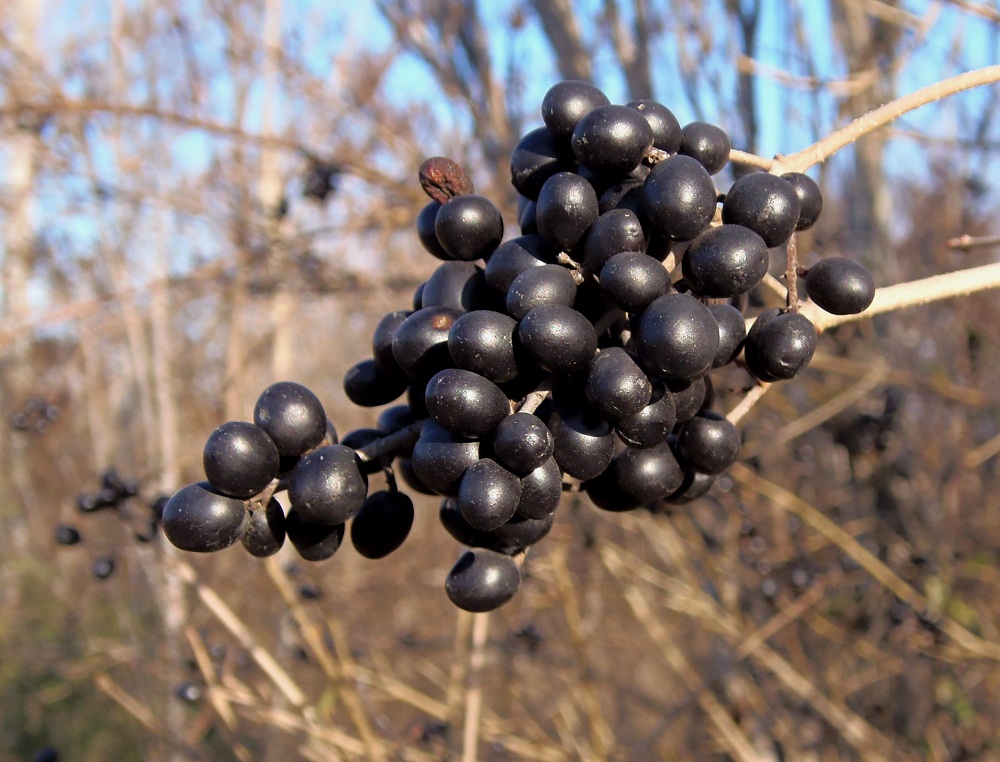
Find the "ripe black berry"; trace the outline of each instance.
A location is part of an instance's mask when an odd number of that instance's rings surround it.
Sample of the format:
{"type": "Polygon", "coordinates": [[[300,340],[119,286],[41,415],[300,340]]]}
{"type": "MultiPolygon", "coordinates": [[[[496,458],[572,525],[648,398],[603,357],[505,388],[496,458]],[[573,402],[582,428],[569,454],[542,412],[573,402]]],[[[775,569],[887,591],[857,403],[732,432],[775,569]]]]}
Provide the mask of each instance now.
{"type": "Polygon", "coordinates": [[[517,553],[536,543],[549,533],[554,521],[554,511],[541,518],[530,518],[516,513],[507,523],[492,532],[493,538],[493,546],[496,550],[510,554],[517,553]]]}
{"type": "Polygon", "coordinates": [[[723,367],[733,361],[743,347],[743,343],[746,337],[746,322],[742,314],[730,304],[711,304],[709,308],[719,327],[720,340],[717,352],[712,364],[713,368],[723,367]]]}
{"type": "Polygon", "coordinates": [[[600,283],[603,290],[612,303],[629,313],[640,313],[655,299],[668,293],[671,289],[669,274],[659,261],[641,252],[622,252],[610,258],[600,271],[600,283]]]}
{"type": "Polygon", "coordinates": [[[511,155],[510,164],[512,183],[520,194],[532,201],[537,199],[542,186],[548,178],[559,172],[574,171],[576,163],[567,140],[561,143],[550,129],[541,127],[526,133],[516,145],[511,155]]]}
{"type": "Polygon", "coordinates": [[[446,260],[451,259],[439,242],[435,230],[436,215],[442,205],[439,201],[433,200],[424,206],[418,215],[416,223],[418,238],[423,248],[436,258],[446,260]]]}
{"type": "Polygon", "coordinates": [[[442,369],[451,366],[452,362],[447,345],[448,335],[452,326],[461,315],[460,311],[444,307],[428,307],[417,311],[408,316],[396,330],[392,342],[392,349],[395,360],[403,371],[414,378],[427,378],[442,369]]]}
{"type": "Polygon", "coordinates": [[[808,364],[816,348],[817,334],[814,326],[806,317],[797,313],[781,313],[776,315],[764,312],[750,329],[745,343],[744,356],[749,370],[760,380],[768,382],[790,379],[808,364]]]}
{"type": "Polygon", "coordinates": [[[541,108],[542,118],[548,128],[555,135],[567,138],[572,134],[579,121],[594,109],[610,104],[609,100],[603,92],[589,83],[579,80],[567,80],[554,84],[543,97],[541,108]]]}
{"type": "Polygon", "coordinates": [[[502,391],[491,381],[473,372],[452,368],[437,373],[426,385],[425,402],[430,416],[440,425],[456,436],[467,438],[480,438],[492,432],[510,412],[509,401],[502,391]]]}
{"type": "Polygon", "coordinates": [[[281,456],[297,456],[318,445],[326,434],[327,419],[322,405],[314,393],[302,385],[292,382],[279,382],[268,387],[258,398],[254,412],[254,422],[268,434],[281,456]]]}
{"type": "Polygon", "coordinates": [[[493,456],[499,463],[514,472],[523,475],[527,474],[544,464],[553,453],[554,443],[551,433],[541,419],[530,413],[518,412],[505,418],[499,425],[494,433],[492,442],[493,456]]]}
{"type": "Polygon", "coordinates": [[[720,127],[702,122],[693,122],[683,127],[681,144],[678,150],[679,154],[692,157],[705,167],[709,174],[715,175],[728,163],[731,145],[728,135],[720,127]]]}
{"type": "Polygon", "coordinates": [[[436,215],[435,222],[435,232],[440,245],[452,259],[467,261],[486,258],[496,249],[503,237],[503,221],[499,210],[490,200],[483,196],[471,194],[453,197],[441,206],[436,215]]]}
{"type": "Polygon", "coordinates": [[[796,230],[806,230],[813,226],[818,219],[823,209],[823,200],[822,193],[818,185],[809,176],[799,173],[788,173],[780,176],[791,184],[798,198],[800,205],[800,210],[796,230]]]}
{"type": "Polygon", "coordinates": [[[608,104],[595,108],[581,118],[574,128],[571,141],[573,150],[579,162],[598,175],[622,175],[637,167],[648,149],[652,146],[654,137],[651,126],[644,116],[637,111],[626,106],[608,104]]]}
{"type": "Polygon", "coordinates": [[[446,307],[462,312],[478,309],[495,309],[502,308],[502,299],[486,282],[483,270],[471,262],[456,262],[444,262],[438,267],[425,284],[421,302],[422,307],[446,307]]]}
{"type": "Polygon", "coordinates": [[[628,447],[615,458],[615,471],[620,488],[639,502],[646,502],[663,498],[672,493],[683,483],[684,471],[667,443],[663,443],[647,448],[636,448],[628,447]]]}
{"type": "Polygon", "coordinates": [[[714,216],[717,203],[717,193],[709,173],[697,160],[687,156],[676,155],[660,162],[654,166],[641,190],[642,207],[653,230],[665,238],[676,241],[692,240],[709,226],[714,216]]]}
{"type": "Polygon", "coordinates": [[[643,409],[650,401],[652,390],[651,382],[642,370],[625,350],[619,347],[610,347],[600,352],[595,358],[588,369],[584,389],[586,397],[591,406],[609,420],[615,420],[634,415],[643,409]]]}
{"type": "Polygon", "coordinates": [[[650,402],[635,414],[623,417],[617,421],[615,429],[620,438],[628,445],[634,447],[650,447],[665,441],[672,431],[677,418],[674,396],[667,391],[662,382],[653,383],[650,402]]]}
{"type": "Polygon", "coordinates": [[[518,274],[529,268],[554,263],[556,259],[556,253],[553,246],[539,235],[524,235],[505,242],[496,250],[487,263],[485,270],[485,279],[497,291],[505,294],[518,274]]]}
{"type": "Polygon", "coordinates": [[[313,523],[304,520],[294,507],[287,514],[285,526],[288,538],[302,559],[316,563],[332,556],[339,548],[342,542],[345,531],[345,524],[326,525],[313,523]]]}
{"type": "Polygon", "coordinates": [[[873,301],[875,293],[875,286],[873,276],[863,265],[842,257],[829,257],[810,267],[806,277],[806,290],[809,297],[818,306],[831,314],[855,314],[863,312],[873,301]]]}
{"type": "Polygon", "coordinates": [[[725,224],[705,231],[692,241],[682,259],[682,271],[685,282],[694,294],[711,298],[730,298],[748,292],[758,285],[767,272],[769,260],[767,247],[763,239],[750,229],[737,224],[725,224]]]}
{"type": "Polygon", "coordinates": [[[511,557],[488,549],[478,548],[465,552],[449,573],[445,585],[448,598],[458,607],[471,612],[481,612],[492,611],[511,599],[518,589],[521,580],[520,571],[511,557]]]}
{"type": "Polygon", "coordinates": [[[569,307],[573,305],[576,296],[577,286],[568,269],[558,265],[546,265],[536,268],[531,268],[518,275],[511,284],[506,296],[506,312],[517,321],[522,318],[531,310],[542,305],[561,305],[569,307]]]}
{"type": "Polygon", "coordinates": [[[449,353],[458,367],[476,373],[496,383],[511,381],[518,375],[517,357],[515,351],[515,341],[517,334],[517,322],[506,314],[492,311],[478,310],[466,314],[457,319],[450,329],[447,342],[449,353]]]}
{"type": "Polygon", "coordinates": [[[562,493],[562,473],[554,457],[549,457],[544,463],[526,475],[521,480],[521,490],[517,508],[517,514],[532,519],[543,519],[552,515],[558,507],[562,493]]]}
{"type": "Polygon", "coordinates": [[[614,454],[615,438],[610,424],[593,411],[585,409],[556,410],[549,418],[548,425],[554,439],[554,457],[560,468],[571,476],[584,480],[591,479],[597,476],[607,468],[614,454]]]}
{"type": "Polygon", "coordinates": [[[679,452],[687,465],[702,473],[714,475],[722,472],[735,462],[741,448],[740,435],[735,426],[723,416],[713,412],[706,411],[698,414],[683,426],[678,437],[677,446],[679,452]]]}
{"type": "Polygon", "coordinates": [[[523,346],[541,367],[556,373],[571,373],[583,370],[595,354],[597,347],[597,338],[593,326],[587,318],[579,312],[569,307],[558,305],[538,307],[526,313],[519,326],[519,337],[523,346]]]}
{"type": "Polygon", "coordinates": [[[520,496],[520,479],[492,459],[482,459],[467,470],[462,478],[458,492],[457,505],[462,515],[471,526],[482,531],[491,531],[505,524],[515,513],[520,496]]]}
{"type": "Polygon", "coordinates": [[[600,215],[588,231],[583,243],[583,265],[585,270],[595,274],[600,273],[605,263],[615,255],[624,252],[641,252],[646,250],[647,241],[638,216],[631,209],[612,209],[600,215]]]}
{"type": "Polygon", "coordinates": [[[681,127],[676,117],[666,106],[656,101],[647,99],[628,101],[627,106],[636,110],[645,117],[653,132],[653,147],[671,154],[677,153],[681,145],[682,139],[681,127]]]}
{"type": "Polygon", "coordinates": [[[465,471],[480,460],[480,442],[464,440],[452,434],[433,421],[427,421],[424,425],[419,438],[414,446],[411,461],[415,474],[425,485],[436,493],[448,496],[457,496],[460,480],[465,471]]]}
{"type": "Polygon", "coordinates": [[[408,535],[414,520],[413,502],[404,493],[393,491],[378,491],[368,497],[362,508],[352,521],[350,531],[352,543],[357,551],[363,556],[370,559],[377,559],[385,557],[400,547],[408,535]]]}
{"type": "Polygon", "coordinates": [[[642,361],[650,370],[667,379],[691,379],[701,375],[710,369],[719,345],[719,332],[717,323],[708,308],[696,298],[688,294],[671,293],[661,297],[652,302],[639,318],[637,342],[638,353],[642,361]]]}
{"type": "Polygon", "coordinates": [[[252,423],[239,421],[231,421],[223,424],[212,433],[206,442],[203,453],[203,464],[207,480],[221,493],[237,498],[246,499],[256,495],[277,476],[279,465],[279,455],[276,447],[264,429],[252,423]]]}
{"type": "Polygon", "coordinates": [[[353,449],[342,444],[319,447],[302,457],[293,470],[288,482],[288,495],[292,506],[303,520],[312,523],[329,525],[340,524],[355,515],[361,507],[367,494],[368,482],[366,474],[360,469],[353,449]]]}
{"type": "Polygon", "coordinates": [[[170,542],[180,549],[196,552],[210,552],[223,549],[235,543],[240,537],[248,519],[244,501],[221,494],[206,481],[185,486],[171,497],[164,509],[162,519],[163,530],[170,542]]]}
{"type": "Polygon", "coordinates": [[[769,248],[784,244],[796,229],[800,206],[795,190],[787,180],[766,172],[754,172],[738,178],[728,192],[722,208],[723,222],[745,226],[758,234],[769,248]]]}
{"type": "Polygon", "coordinates": [[[560,172],[547,179],[539,194],[536,211],[536,218],[539,231],[543,238],[561,251],[571,251],[580,243],[589,228],[598,218],[598,200],[595,191],[587,180],[574,173],[560,172]]]}
{"type": "Polygon", "coordinates": [[[241,543],[250,555],[260,558],[272,556],[280,550],[284,543],[286,535],[286,521],[284,512],[278,500],[271,498],[265,507],[259,507],[249,512],[248,521],[240,537],[241,543]]]}

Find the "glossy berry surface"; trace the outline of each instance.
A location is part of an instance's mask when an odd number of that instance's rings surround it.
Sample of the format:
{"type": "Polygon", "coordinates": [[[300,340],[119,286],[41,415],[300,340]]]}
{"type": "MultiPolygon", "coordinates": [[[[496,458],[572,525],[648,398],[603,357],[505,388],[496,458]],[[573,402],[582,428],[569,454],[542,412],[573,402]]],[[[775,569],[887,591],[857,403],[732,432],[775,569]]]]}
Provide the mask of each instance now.
{"type": "Polygon", "coordinates": [[[791,184],[800,204],[800,210],[796,230],[800,231],[811,228],[820,217],[823,207],[823,198],[821,190],[814,180],[802,173],[788,173],[780,176],[791,184]]]}
{"type": "Polygon", "coordinates": [[[449,332],[447,344],[450,355],[458,367],[478,374],[496,383],[511,381],[518,375],[518,365],[515,344],[517,337],[517,321],[505,314],[493,311],[477,310],[463,315],[455,321],[449,332]]]}
{"type": "Polygon", "coordinates": [[[291,504],[301,518],[310,523],[330,525],[341,524],[356,514],[366,498],[368,484],[367,477],[360,469],[353,449],[342,444],[319,447],[301,458],[293,470],[288,482],[288,493],[291,504]]]}
{"type": "Polygon", "coordinates": [[[477,548],[464,553],[449,573],[445,583],[446,592],[450,600],[461,609],[472,612],[484,612],[496,609],[511,599],[518,589],[521,579],[520,571],[511,557],[485,548],[477,548]]]}
{"type": "Polygon", "coordinates": [[[572,133],[571,144],[578,161],[597,174],[622,175],[637,167],[648,149],[652,146],[654,136],[651,126],[644,116],[634,109],[625,106],[609,104],[592,110],[579,120],[572,133]]]}
{"type": "Polygon", "coordinates": [[[635,212],[629,209],[613,209],[602,214],[588,231],[583,243],[583,266],[588,272],[596,274],[600,273],[605,263],[615,255],[624,252],[642,252],[646,250],[647,242],[641,223],[635,212]]]}
{"type": "Polygon", "coordinates": [[[475,440],[469,441],[455,436],[433,421],[428,421],[424,425],[420,436],[414,446],[411,461],[415,474],[425,485],[436,493],[448,496],[457,496],[461,478],[467,469],[480,460],[480,442],[475,440]]]}
{"type": "Polygon", "coordinates": [[[766,172],[752,172],[735,181],[727,194],[722,207],[722,222],[744,226],[758,234],[768,248],[784,244],[795,230],[799,215],[800,206],[795,190],[787,180],[766,172]]]}
{"type": "Polygon", "coordinates": [[[714,216],[717,203],[717,193],[713,182],[708,172],[697,160],[688,156],[677,155],[660,162],[654,166],[641,191],[642,207],[652,229],[665,238],[674,241],[685,241],[693,239],[708,228],[714,216]]]}
{"type": "Polygon", "coordinates": [[[302,559],[312,562],[320,562],[333,556],[340,547],[345,533],[345,524],[326,525],[313,523],[305,520],[294,507],[286,515],[286,528],[287,536],[302,559]]]}
{"type": "Polygon", "coordinates": [[[817,334],[814,325],[803,315],[785,312],[772,316],[764,313],[751,328],[746,339],[744,354],[748,370],[763,381],[787,380],[793,377],[808,364],[816,348],[817,334]],[[762,320],[766,315],[769,319],[762,320]]]}
{"type": "Polygon", "coordinates": [[[437,373],[427,384],[425,398],[428,413],[438,424],[456,436],[467,438],[479,438],[491,433],[510,412],[509,402],[506,396],[494,383],[479,375],[469,371],[452,368],[437,373]]]}
{"type": "Polygon", "coordinates": [[[492,441],[493,456],[499,463],[515,473],[525,475],[543,465],[553,453],[554,443],[551,433],[541,419],[531,413],[517,412],[505,418],[499,425],[494,433],[492,441]]]}
{"type": "Polygon", "coordinates": [[[404,393],[408,385],[408,378],[400,371],[388,373],[372,359],[366,359],[349,368],[343,379],[343,388],[348,399],[355,404],[364,407],[374,407],[389,404],[404,393]]]}
{"type": "Polygon", "coordinates": [[[584,393],[589,404],[599,413],[610,420],[616,420],[636,414],[649,403],[652,392],[652,384],[646,375],[627,352],[619,347],[611,347],[601,351],[593,361],[588,369],[584,386],[584,393]]]}
{"type": "Polygon", "coordinates": [[[615,429],[619,437],[628,445],[634,447],[649,447],[664,442],[671,433],[677,418],[674,397],[660,381],[652,384],[652,391],[649,403],[636,413],[621,418],[616,422],[615,429]]]}
{"type": "Polygon", "coordinates": [[[608,299],[623,310],[630,313],[640,313],[653,301],[671,290],[670,275],[660,262],[642,252],[624,252],[615,255],[608,260],[600,271],[600,284],[608,299]]]}
{"type": "Polygon", "coordinates": [[[327,419],[322,405],[314,393],[302,385],[292,382],[279,382],[268,387],[258,398],[254,411],[254,422],[265,431],[274,443],[280,456],[297,456],[318,445],[326,434],[327,419]]]}
{"type": "Polygon", "coordinates": [[[748,228],[735,224],[724,224],[705,231],[692,241],[682,259],[682,271],[685,282],[694,294],[710,298],[731,298],[750,291],[759,284],[767,272],[769,258],[766,244],[760,236],[748,228]]]}
{"type": "Polygon", "coordinates": [[[462,515],[471,526],[482,531],[491,531],[505,524],[515,513],[520,496],[521,483],[520,478],[491,459],[483,459],[468,469],[462,478],[457,497],[457,506],[462,515]]]}
{"type": "Polygon", "coordinates": [[[276,499],[272,498],[265,507],[248,512],[248,520],[240,538],[241,543],[248,553],[255,557],[262,558],[274,555],[282,548],[286,537],[285,520],[285,515],[281,505],[276,499]]]}
{"type": "Polygon", "coordinates": [[[538,542],[547,535],[553,526],[554,518],[554,512],[542,518],[528,518],[517,513],[507,523],[493,531],[493,547],[501,552],[510,554],[520,552],[538,542]]]}
{"type": "Polygon", "coordinates": [[[372,346],[372,357],[386,373],[396,374],[401,371],[392,351],[392,342],[396,331],[412,312],[407,310],[398,310],[386,314],[378,323],[373,333],[372,346]]]}
{"type": "Polygon", "coordinates": [[[200,482],[183,487],[171,497],[164,509],[162,519],[163,530],[169,541],[179,549],[197,552],[210,552],[223,549],[235,543],[240,537],[248,519],[244,501],[221,494],[207,482],[200,482]]]}
{"type": "MultiPolygon", "coordinates": [[[[559,172],[572,172],[577,164],[567,141],[560,143],[553,132],[546,127],[540,127],[525,134],[516,145],[511,155],[510,164],[512,184],[522,196],[532,201],[536,200],[543,185],[548,178],[559,172]]],[[[522,232],[526,232],[522,225],[522,232]]]]}
{"type": "Polygon", "coordinates": [[[503,237],[503,221],[499,209],[486,197],[473,194],[453,197],[441,206],[436,215],[435,222],[435,233],[441,246],[453,260],[470,261],[488,257],[500,243],[503,237]]]}
{"type": "Polygon", "coordinates": [[[725,131],[718,127],[704,122],[693,122],[684,126],[681,132],[681,144],[677,153],[696,159],[710,174],[714,175],[723,169],[728,162],[731,149],[731,142],[725,131]]]}
{"type": "Polygon", "coordinates": [[[683,426],[678,437],[677,444],[678,450],[687,465],[702,473],[713,475],[720,473],[734,463],[739,454],[741,446],[740,435],[735,426],[724,417],[716,413],[706,411],[695,416],[683,426]]]}
{"type": "Polygon", "coordinates": [[[677,460],[668,444],[664,442],[655,446],[646,448],[627,448],[615,457],[615,472],[619,487],[625,492],[640,502],[646,502],[663,498],[672,493],[681,486],[684,476],[684,470],[677,460]]]}
{"type": "Polygon", "coordinates": [[[428,378],[443,368],[450,367],[452,363],[447,344],[449,332],[452,326],[462,313],[454,309],[443,307],[429,307],[418,310],[407,317],[395,332],[392,342],[393,355],[400,368],[410,376],[428,378]]]}
{"type": "Polygon", "coordinates": [[[520,496],[517,507],[517,514],[533,519],[543,519],[553,514],[558,507],[562,496],[562,474],[554,457],[549,457],[538,467],[522,477],[520,496]]]}
{"type": "Polygon", "coordinates": [[[711,304],[709,308],[719,327],[720,340],[718,349],[712,364],[713,369],[727,365],[733,361],[741,350],[746,336],[746,322],[742,314],[730,304],[711,304]]]}
{"type": "Polygon", "coordinates": [[[378,491],[369,496],[360,510],[351,523],[350,535],[353,546],[363,556],[370,559],[377,559],[385,557],[400,547],[407,538],[414,520],[414,511],[413,504],[409,497],[399,491],[378,491]]]}
{"type": "Polygon", "coordinates": [[[554,439],[554,457],[560,468],[571,476],[583,480],[594,478],[604,471],[611,461],[614,454],[615,438],[611,425],[594,411],[586,409],[570,409],[555,411],[549,418],[548,425],[554,439]]]}
{"type": "Polygon", "coordinates": [[[519,338],[524,348],[542,368],[559,373],[573,373],[584,369],[597,351],[597,338],[592,324],[584,315],[569,307],[556,305],[537,307],[526,314],[519,325],[519,338]]]}
{"type": "Polygon", "coordinates": [[[579,121],[596,108],[608,105],[610,101],[604,93],[592,84],[579,80],[565,80],[554,85],[546,92],[541,105],[541,115],[547,127],[555,135],[567,138],[572,134],[579,121]]]}
{"type": "Polygon", "coordinates": [[[667,379],[689,379],[703,374],[710,369],[718,349],[719,341],[718,325],[708,308],[696,298],[688,294],[671,293],[661,297],[651,303],[639,318],[637,344],[639,356],[649,369],[667,379]]]}
{"type": "Polygon", "coordinates": [[[589,228],[598,218],[598,199],[593,187],[586,179],[574,173],[562,172],[554,175],[545,182],[538,196],[536,211],[536,218],[539,234],[559,251],[571,251],[580,243],[589,228]]]}
{"type": "Polygon", "coordinates": [[[529,268],[555,263],[556,253],[552,245],[539,235],[523,235],[502,243],[488,261],[485,270],[485,279],[498,292],[505,294],[513,281],[519,274],[529,268]]]}
{"type": "Polygon", "coordinates": [[[577,286],[569,270],[559,265],[546,265],[527,270],[518,275],[511,284],[506,296],[506,311],[514,320],[519,320],[536,307],[547,305],[561,305],[569,307],[573,305],[576,296],[577,286]]]}
{"type": "Polygon", "coordinates": [[[829,313],[842,315],[862,313],[872,303],[875,293],[875,284],[872,275],[864,266],[849,259],[841,257],[829,257],[810,267],[806,277],[806,291],[810,299],[819,307],[829,313]]]}
{"type": "Polygon", "coordinates": [[[502,301],[486,281],[483,270],[471,262],[455,262],[444,262],[432,274],[425,283],[421,301],[422,308],[431,307],[446,307],[462,312],[484,308],[494,308],[502,305],[502,301]]]}
{"type": "Polygon", "coordinates": [[[626,104],[629,108],[633,108],[645,117],[653,132],[653,147],[671,154],[677,153],[681,145],[682,139],[681,126],[672,111],[663,104],[653,100],[644,99],[630,101],[626,104]]]}
{"type": "Polygon", "coordinates": [[[435,229],[436,215],[442,205],[440,201],[432,200],[423,207],[417,217],[416,224],[418,239],[425,250],[437,259],[447,260],[451,258],[438,241],[435,229]]]}

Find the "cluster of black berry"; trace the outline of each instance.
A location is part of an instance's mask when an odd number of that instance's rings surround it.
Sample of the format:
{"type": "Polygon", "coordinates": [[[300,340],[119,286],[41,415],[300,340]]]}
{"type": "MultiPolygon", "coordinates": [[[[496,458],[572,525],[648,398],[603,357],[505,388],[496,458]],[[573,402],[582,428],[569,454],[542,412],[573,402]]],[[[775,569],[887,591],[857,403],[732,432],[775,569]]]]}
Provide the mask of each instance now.
{"type": "Polygon", "coordinates": [[[57,419],[60,413],[58,405],[40,397],[31,397],[20,412],[12,414],[9,420],[11,428],[16,431],[25,432],[45,433],[53,421],[57,419]]]}
{"type": "MultiPolygon", "coordinates": [[[[134,480],[126,480],[121,478],[116,469],[108,467],[101,476],[99,490],[95,493],[82,493],[77,496],[76,502],[78,511],[83,514],[90,514],[111,509],[122,520],[132,526],[135,539],[142,543],[148,543],[155,537],[163,509],[168,499],[161,496],[148,506],[149,514],[147,518],[141,520],[139,528],[135,528],[135,517],[129,509],[128,504],[131,500],[139,495],[139,483],[134,480]]],[[[82,540],[82,535],[75,526],[68,524],[60,524],[55,529],[54,536],[57,543],[66,546],[78,545],[82,540]]],[[[92,561],[91,572],[97,579],[105,579],[113,574],[115,567],[115,559],[111,556],[101,556],[92,561]]]]}
{"type": "MultiPolygon", "coordinates": [[[[740,453],[740,434],[724,416],[714,412],[710,371],[738,361],[762,382],[791,378],[810,361],[817,331],[796,309],[766,311],[745,331],[745,295],[759,284],[768,270],[768,250],[814,224],[823,206],[819,187],[804,174],[747,173],[720,196],[711,177],[728,163],[731,145],[725,131],[703,122],[681,126],[667,107],[648,99],[614,106],[600,90],[581,81],[566,81],[551,87],[541,106],[545,125],[524,135],[511,156],[512,183],[519,193],[520,236],[504,241],[502,214],[490,200],[476,193],[459,165],[440,157],[425,161],[419,179],[432,200],[417,217],[417,233],[424,248],[443,262],[414,295],[413,309],[389,312],[374,330],[371,358],[354,365],[343,380],[347,396],[359,406],[382,406],[406,394],[406,403],[384,410],[375,429],[353,432],[339,443],[316,396],[297,384],[279,383],[263,392],[252,423],[229,422],[210,436],[203,456],[208,481],[183,488],[167,505],[163,519],[166,534],[178,547],[206,552],[241,541],[253,555],[277,552],[286,532],[304,559],[325,559],[339,547],[349,518],[354,546],[366,557],[382,557],[403,543],[413,520],[412,502],[396,489],[396,472],[417,492],[444,496],[439,516],[447,531],[469,548],[448,575],[445,588],[454,604],[471,611],[492,610],[511,598],[520,584],[519,554],[549,532],[563,489],[578,485],[601,509],[620,511],[661,502],[685,503],[703,494],[740,453]],[[385,470],[390,489],[367,496],[368,475],[385,470]],[[286,516],[273,496],[275,488],[287,488],[291,508],[286,516]],[[680,278],[672,283],[671,271],[680,258],[680,278]]],[[[863,311],[875,294],[871,275],[846,259],[827,259],[807,272],[806,291],[821,308],[840,313],[863,311]]]]}

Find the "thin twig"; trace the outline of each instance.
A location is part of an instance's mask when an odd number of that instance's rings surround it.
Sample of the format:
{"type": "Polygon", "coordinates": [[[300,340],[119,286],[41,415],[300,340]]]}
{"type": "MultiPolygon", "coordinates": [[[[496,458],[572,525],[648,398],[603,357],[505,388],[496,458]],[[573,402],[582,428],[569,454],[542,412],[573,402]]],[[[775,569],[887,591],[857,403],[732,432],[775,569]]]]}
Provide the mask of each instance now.
{"type": "Polygon", "coordinates": [[[966,251],[977,248],[1000,246],[1000,235],[984,236],[975,237],[967,234],[962,235],[948,240],[947,245],[949,248],[966,251]]]}
{"type": "Polygon", "coordinates": [[[774,174],[782,175],[791,172],[803,172],[810,167],[822,162],[837,151],[854,142],[863,136],[889,123],[906,113],[962,91],[1000,81],[1000,64],[971,71],[935,83],[875,109],[803,150],[777,159],[769,170],[774,174]]]}
{"type": "Polygon", "coordinates": [[[786,251],[786,269],[785,273],[786,287],[786,306],[789,311],[793,312],[797,312],[799,308],[799,304],[797,287],[798,273],[798,262],[796,236],[794,231],[787,242],[786,251]]]}
{"type": "Polygon", "coordinates": [[[465,720],[463,734],[462,762],[476,762],[478,755],[480,724],[483,698],[482,681],[482,670],[485,663],[489,618],[489,613],[475,614],[472,629],[472,644],[470,653],[465,708],[465,720]]]}

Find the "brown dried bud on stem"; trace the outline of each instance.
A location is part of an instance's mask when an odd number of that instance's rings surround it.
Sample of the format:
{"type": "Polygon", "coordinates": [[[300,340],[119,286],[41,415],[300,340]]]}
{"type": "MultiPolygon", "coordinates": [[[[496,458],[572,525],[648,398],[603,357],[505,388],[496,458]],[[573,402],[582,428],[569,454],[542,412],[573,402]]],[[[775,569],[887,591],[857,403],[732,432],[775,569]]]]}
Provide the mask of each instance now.
{"type": "Polygon", "coordinates": [[[474,190],[472,182],[460,165],[454,161],[445,157],[432,157],[425,160],[422,164],[419,171],[419,178],[421,186],[430,198],[443,204],[455,196],[472,194],[474,190]]]}

